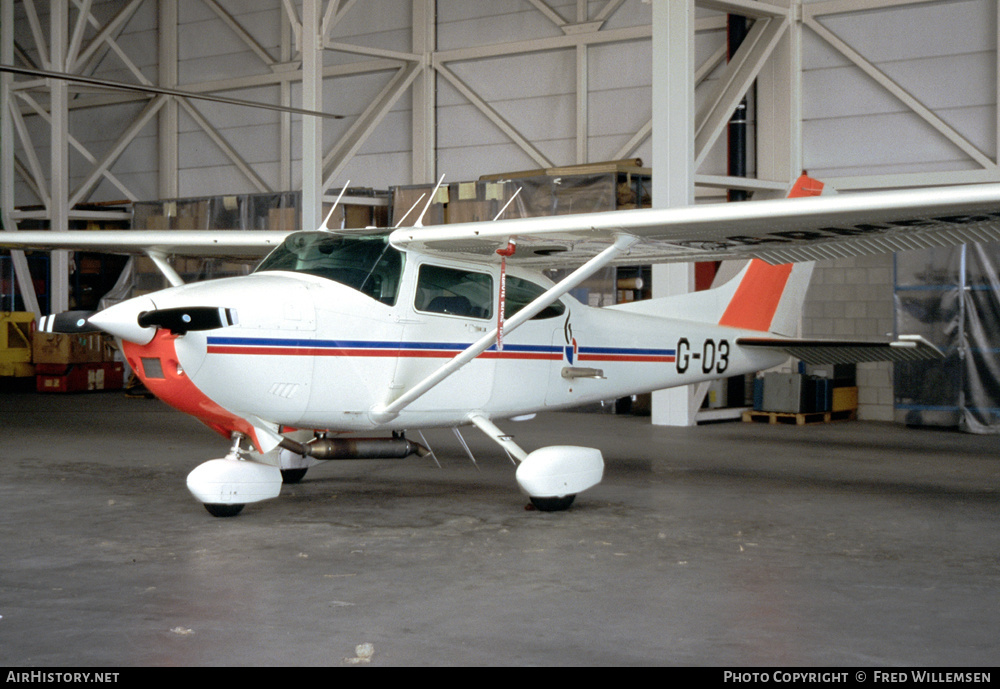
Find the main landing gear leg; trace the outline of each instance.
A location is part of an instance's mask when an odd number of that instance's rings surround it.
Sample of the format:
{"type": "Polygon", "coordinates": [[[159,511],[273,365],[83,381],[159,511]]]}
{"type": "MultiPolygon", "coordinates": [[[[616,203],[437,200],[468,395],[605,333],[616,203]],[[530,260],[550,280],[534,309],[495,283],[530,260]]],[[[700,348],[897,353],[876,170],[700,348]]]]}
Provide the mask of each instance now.
{"type": "Polygon", "coordinates": [[[516,444],[510,436],[505,434],[488,419],[480,415],[472,415],[470,421],[507,451],[519,463],[516,473],[516,479],[521,490],[528,496],[535,508],[541,511],[559,511],[569,509],[577,494],[599,483],[603,476],[603,457],[598,449],[572,446],[553,446],[541,448],[528,454],[516,444]]]}

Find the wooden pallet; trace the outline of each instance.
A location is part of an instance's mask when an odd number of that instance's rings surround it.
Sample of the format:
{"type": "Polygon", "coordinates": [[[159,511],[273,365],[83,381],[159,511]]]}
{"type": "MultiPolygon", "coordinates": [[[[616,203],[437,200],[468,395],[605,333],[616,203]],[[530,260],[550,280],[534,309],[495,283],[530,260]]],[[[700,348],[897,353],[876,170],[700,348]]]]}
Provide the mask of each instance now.
{"type": "Polygon", "coordinates": [[[837,411],[794,413],[755,411],[745,411],[742,415],[743,422],[753,422],[775,424],[783,423],[788,424],[802,425],[852,420],[856,419],[856,410],[837,411]]]}

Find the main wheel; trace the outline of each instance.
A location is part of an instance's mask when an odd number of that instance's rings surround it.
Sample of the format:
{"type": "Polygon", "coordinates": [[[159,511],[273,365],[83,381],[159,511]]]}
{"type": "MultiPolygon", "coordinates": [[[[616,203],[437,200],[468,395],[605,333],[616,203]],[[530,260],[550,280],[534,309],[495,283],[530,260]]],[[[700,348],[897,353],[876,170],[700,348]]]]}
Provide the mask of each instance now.
{"type": "Polygon", "coordinates": [[[575,494],[561,497],[530,497],[531,503],[540,511],[550,512],[557,511],[562,511],[568,509],[575,499],[575,494]]]}
{"type": "Polygon", "coordinates": [[[245,505],[243,504],[223,504],[205,503],[204,506],[209,513],[215,517],[232,517],[237,515],[241,512],[245,505]]]}
{"type": "Polygon", "coordinates": [[[303,479],[309,468],[294,468],[292,469],[282,469],[281,472],[282,480],[284,484],[294,484],[299,482],[303,479]]]}

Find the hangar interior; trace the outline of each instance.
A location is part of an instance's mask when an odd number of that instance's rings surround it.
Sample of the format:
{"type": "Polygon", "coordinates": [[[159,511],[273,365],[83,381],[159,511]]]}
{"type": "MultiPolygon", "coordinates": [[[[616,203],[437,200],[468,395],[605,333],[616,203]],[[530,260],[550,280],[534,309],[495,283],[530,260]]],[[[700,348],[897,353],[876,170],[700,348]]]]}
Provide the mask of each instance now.
{"type": "MultiPolygon", "coordinates": [[[[530,173],[555,179],[610,169],[648,180],[648,204],[667,207],[782,195],[803,171],[842,192],[999,182],[998,11],[994,0],[437,0],[0,0],[0,64],[18,67],[0,80],[0,206],[4,228],[152,227],[150,217],[176,218],[178,205],[215,202],[223,215],[253,198],[278,198],[260,211],[294,208],[280,220],[296,228],[318,227],[338,193],[376,220],[390,217],[395,193],[432,186],[441,174],[454,186],[530,173]]],[[[989,335],[996,333],[996,247],[969,247],[820,261],[800,320],[802,336],[875,338],[914,329],[956,352],[945,369],[930,371],[883,363],[856,366],[857,420],[995,432],[1000,405],[989,335]]],[[[62,251],[43,257],[13,251],[1,258],[4,309],[54,313],[72,308],[81,295],[79,258],[62,251]]],[[[586,655],[575,636],[557,659],[520,649],[502,660],[486,655],[458,655],[471,663],[711,663],[683,634],[672,640],[681,655],[661,655],[656,643],[620,653],[586,655]]],[[[722,616],[698,632],[740,649],[720,656],[737,663],[860,663],[866,656],[843,636],[825,654],[731,640],[722,616]]],[[[977,465],[944,491],[994,516],[996,469],[984,460],[991,447],[979,438],[963,440],[957,456],[977,465]]],[[[898,622],[898,646],[873,653],[876,660],[921,662],[917,649],[944,641],[897,612],[920,584],[908,582],[881,613],[898,622]]],[[[650,416],[656,426],[689,428],[706,418],[707,387],[653,393],[650,416]]],[[[995,649],[995,622],[979,618],[933,662],[982,663],[995,649]]],[[[522,526],[440,520],[423,513],[440,543],[457,534],[487,546],[522,526]]],[[[988,573],[989,555],[971,555],[982,578],[948,591],[950,603],[967,606],[967,597],[996,600],[996,575],[988,573]]],[[[654,296],[694,290],[696,268],[671,265],[650,270],[654,296]]],[[[194,649],[171,656],[132,655],[122,662],[240,662],[239,650],[214,661],[194,649]]],[[[17,407],[22,404],[49,423],[48,403],[11,396],[4,415],[28,427],[17,407]]],[[[22,641],[20,660],[44,665],[66,659],[22,641]]],[[[565,537],[599,542],[607,529],[590,513],[585,537],[566,528],[565,537]]],[[[145,567],[178,545],[165,536],[138,559],[145,567]]],[[[447,663],[443,644],[429,657],[397,655],[390,663],[447,663]]],[[[849,443],[850,429],[814,431],[836,445],[849,443]]],[[[152,457],[140,471],[159,481],[168,469],[152,457]]],[[[100,263],[94,272],[117,279],[123,264],[100,263]]],[[[549,618],[585,626],[584,618],[546,609],[549,618]]],[[[404,538],[408,516],[392,513],[397,531],[385,538],[404,538]]],[[[850,487],[854,479],[838,474],[810,480],[850,487]]],[[[305,650],[285,656],[287,662],[324,662],[305,650]]],[[[100,551],[103,525],[80,539],[100,551]]],[[[648,517],[659,537],[680,525],[648,517]]],[[[905,485],[909,479],[898,474],[878,478],[882,486],[905,485]]],[[[185,626],[167,634],[167,648],[184,641],[185,626]]],[[[846,626],[879,608],[844,613],[846,626]]],[[[648,433],[633,419],[620,420],[638,437],[648,433]]],[[[17,500],[16,514],[32,518],[26,498],[17,500]]],[[[60,596],[53,596],[45,615],[56,619],[60,596]]],[[[783,639],[788,631],[769,626],[766,638],[783,639]]],[[[253,640],[265,645],[268,623],[262,623],[253,640]]],[[[746,443],[746,429],[719,431],[746,443]]],[[[850,507],[837,504],[825,515],[834,520],[850,507]]],[[[615,418],[600,418],[599,427],[612,434],[615,418]]],[[[842,601],[825,599],[816,605],[829,612],[842,601]]],[[[116,541],[108,558],[128,558],[116,541]]],[[[655,567],[638,575],[653,580],[663,573],[655,567]]],[[[738,500],[739,488],[727,486],[724,498],[738,500]]],[[[317,534],[324,527],[303,521],[297,524],[317,534]]],[[[475,563],[480,576],[489,568],[488,557],[475,563]]],[[[774,483],[788,476],[759,469],[774,483]]],[[[237,543],[261,545],[242,531],[237,543]]],[[[651,510],[664,499],[643,494],[651,510]]],[[[62,398],[51,405],[73,414],[62,398]]],[[[693,577],[685,595],[699,595],[693,577]]],[[[613,569],[615,557],[595,556],[613,569]]],[[[862,547],[844,541],[840,553],[862,547]]],[[[664,500],[674,510],[683,497],[664,500]]],[[[369,523],[357,515],[349,528],[369,523]]]]}
{"type": "MultiPolygon", "coordinates": [[[[489,176],[633,159],[652,174],[648,202],[659,207],[783,193],[802,170],[841,192],[996,180],[996,7],[991,1],[909,2],[871,0],[687,3],[510,1],[483,5],[445,1],[355,2],[37,2],[4,2],[4,64],[89,78],[88,84],[23,73],[3,75],[3,214],[5,227],[133,226],[133,203],[300,191],[296,228],[318,226],[323,208],[343,185],[380,192],[433,183],[440,174],[453,184],[489,176]],[[267,108],[110,88],[112,82],[220,96],[267,108]],[[741,127],[729,120],[745,107],[745,137],[730,151],[741,127]],[[308,117],[281,107],[335,113],[340,119],[308,117]]],[[[897,282],[896,258],[885,256],[822,261],[816,273],[801,325],[802,335],[879,337],[899,331],[899,293],[920,285],[897,282]]],[[[861,364],[855,373],[859,419],[920,421],[961,424],[962,390],[915,410],[898,409],[892,364],[861,364]],[[951,408],[937,419],[929,409],[951,408]]],[[[707,390],[654,394],[653,421],[677,426],[695,423],[707,390]]],[[[19,254],[4,261],[7,298],[38,312],[35,274],[19,254]]],[[[70,307],[69,255],[55,252],[42,301],[54,313],[70,307]]],[[[694,269],[658,267],[657,294],[694,289],[694,269]]],[[[961,256],[939,256],[949,284],[957,284],[961,256]]],[[[905,324],[940,338],[945,326],[904,318],[905,324]]],[[[994,396],[987,393],[977,427],[991,426],[994,396]]],[[[908,261],[932,266],[928,252],[908,261]]],[[[907,277],[935,272],[907,269],[907,277]]]]}

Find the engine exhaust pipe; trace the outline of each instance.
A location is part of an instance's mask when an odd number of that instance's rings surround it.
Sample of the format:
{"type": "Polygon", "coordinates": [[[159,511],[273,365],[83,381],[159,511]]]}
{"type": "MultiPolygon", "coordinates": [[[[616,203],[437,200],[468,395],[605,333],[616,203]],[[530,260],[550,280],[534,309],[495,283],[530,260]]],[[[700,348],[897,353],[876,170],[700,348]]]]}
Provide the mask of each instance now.
{"type": "Polygon", "coordinates": [[[318,460],[388,459],[402,459],[415,454],[421,457],[429,455],[430,451],[424,445],[399,437],[401,438],[316,438],[306,443],[300,443],[288,438],[282,440],[280,447],[304,456],[308,456],[318,460]]]}

